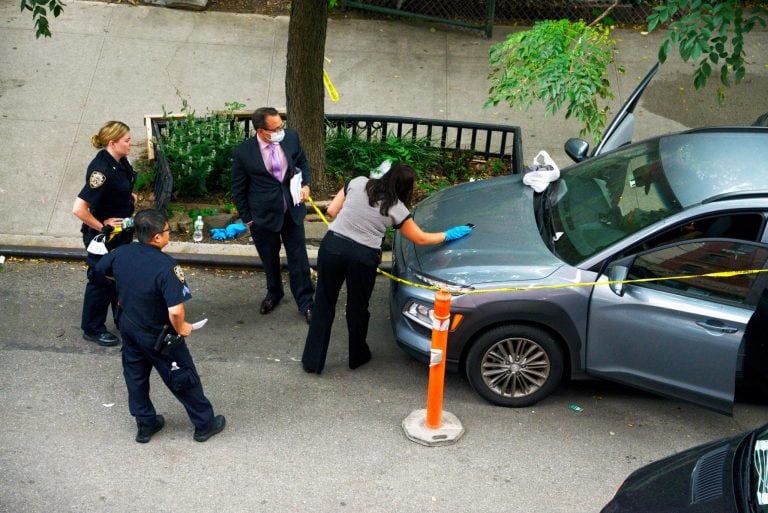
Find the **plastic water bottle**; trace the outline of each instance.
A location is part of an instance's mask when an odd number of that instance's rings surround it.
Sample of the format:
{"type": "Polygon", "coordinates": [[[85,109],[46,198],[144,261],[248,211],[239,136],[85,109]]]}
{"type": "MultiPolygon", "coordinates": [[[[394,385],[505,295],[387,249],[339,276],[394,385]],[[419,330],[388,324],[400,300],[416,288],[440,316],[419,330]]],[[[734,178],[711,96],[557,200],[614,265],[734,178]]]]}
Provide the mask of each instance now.
{"type": "Polygon", "coordinates": [[[201,216],[199,215],[194,223],[193,242],[201,242],[203,239],[203,228],[204,224],[201,216]]]}
{"type": "Polygon", "coordinates": [[[134,227],[133,217],[127,217],[123,219],[122,224],[122,229],[129,229],[134,227]]]}

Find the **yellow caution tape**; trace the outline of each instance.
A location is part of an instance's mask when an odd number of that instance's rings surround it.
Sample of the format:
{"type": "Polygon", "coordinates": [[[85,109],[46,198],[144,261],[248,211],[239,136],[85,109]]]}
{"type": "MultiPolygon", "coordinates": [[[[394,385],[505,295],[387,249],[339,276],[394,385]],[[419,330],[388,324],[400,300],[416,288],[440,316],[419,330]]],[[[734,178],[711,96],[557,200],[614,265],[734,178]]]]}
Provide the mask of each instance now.
{"type": "MultiPolygon", "coordinates": [[[[716,278],[723,278],[768,272],[768,269],[754,270],[727,271],[698,274],[623,280],[611,280],[599,282],[588,282],[564,284],[538,285],[477,290],[447,291],[454,295],[474,294],[523,291],[550,289],[558,289],[576,287],[587,287],[599,285],[628,284],[670,280],[683,280],[703,277],[716,278]]],[[[378,273],[396,282],[415,287],[430,290],[441,290],[441,287],[408,281],[377,268],[378,273]]],[[[310,196],[310,203],[326,225],[329,223],[310,196]]]]}
{"type": "Polygon", "coordinates": [[[339,95],[333,84],[330,79],[325,69],[323,69],[323,81],[327,91],[330,97],[333,102],[338,102],[339,98],[339,95]]]}
{"type": "Polygon", "coordinates": [[[314,209],[316,212],[320,217],[326,226],[330,224],[329,222],[322,212],[317,206],[314,202],[311,196],[309,196],[308,199],[310,204],[314,209]]]}

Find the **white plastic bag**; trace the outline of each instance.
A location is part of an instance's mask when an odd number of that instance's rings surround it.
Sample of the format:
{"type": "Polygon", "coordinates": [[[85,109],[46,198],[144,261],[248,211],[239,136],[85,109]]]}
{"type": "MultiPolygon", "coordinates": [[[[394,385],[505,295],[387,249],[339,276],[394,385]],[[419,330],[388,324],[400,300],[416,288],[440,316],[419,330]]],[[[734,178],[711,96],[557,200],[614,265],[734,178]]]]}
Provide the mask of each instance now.
{"type": "Polygon", "coordinates": [[[533,188],[536,193],[541,193],[550,185],[548,184],[560,178],[560,171],[558,166],[546,151],[542,150],[536,156],[533,160],[532,165],[524,169],[523,183],[533,188]]]}
{"type": "Polygon", "coordinates": [[[375,169],[371,171],[369,177],[373,179],[379,179],[390,170],[392,163],[390,160],[386,159],[375,169]]]}
{"type": "Polygon", "coordinates": [[[106,255],[108,252],[105,242],[106,242],[106,235],[101,233],[93,238],[90,242],[87,248],[87,252],[94,255],[106,255]]]}

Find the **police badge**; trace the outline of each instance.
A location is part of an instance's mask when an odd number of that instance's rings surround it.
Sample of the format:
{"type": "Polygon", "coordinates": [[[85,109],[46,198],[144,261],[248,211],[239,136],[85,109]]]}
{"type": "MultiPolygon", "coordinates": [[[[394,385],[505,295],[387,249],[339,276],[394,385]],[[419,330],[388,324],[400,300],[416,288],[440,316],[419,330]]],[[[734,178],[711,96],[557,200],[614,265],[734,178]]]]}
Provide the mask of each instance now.
{"type": "Polygon", "coordinates": [[[184,275],[182,270],[180,266],[176,265],[177,266],[174,266],[173,270],[176,276],[179,280],[180,282],[184,283],[185,281],[184,275]]]}
{"type": "Polygon", "coordinates": [[[98,171],[93,171],[90,175],[89,180],[89,184],[92,189],[98,188],[102,186],[106,180],[106,176],[102,172],[98,171]]]}

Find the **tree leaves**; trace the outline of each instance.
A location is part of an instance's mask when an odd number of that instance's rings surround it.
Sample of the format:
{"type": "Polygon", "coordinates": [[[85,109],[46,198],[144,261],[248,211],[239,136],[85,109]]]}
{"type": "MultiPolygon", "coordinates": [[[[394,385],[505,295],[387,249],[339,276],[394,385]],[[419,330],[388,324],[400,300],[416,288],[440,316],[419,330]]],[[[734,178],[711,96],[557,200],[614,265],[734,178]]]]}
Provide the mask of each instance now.
{"type": "Polygon", "coordinates": [[[515,108],[528,109],[535,100],[545,103],[545,115],[554,115],[565,107],[565,118],[577,118],[583,125],[581,135],[591,135],[595,141],[599,139],[606,121],[607,106],[601,107],[596,99],[609,100],[613,98],[607,74],[607,66],[614,62],[614,42],[608,29],[601,26],[591,27],[582,22],[546,20],[535,24],[530,30],[510,34],[505,41],[492,46],[489,52],[489,64],[491,68],[489,79],[491,86],[486,106],[504,102],[515,108]]]}
{"type": "Polygon", "coordinates": [[[20,0],[20,11],[28,10],[32,12],[33,19],[35,27],[36,38],[45,37],[51,37],[47,15],[49,13],[57,18],[63,11],[63,4],[58,0],[20,0]]]}
{"type": "MultiPolygon", "coordinates": [[[[720,65],[719,77],[722,84],[726,86],[737,84],[744,78],[746,71],[746,57],[743,44],[743,36],[758,25],[765,27],[767,10],[759,5],[752,8],[748,15],[739,0],[728,0],[710,3],[699,0],[668,0],[665,4],[656,6],[653,12],[647,19],[649,33],[670,20],[665,38],[659,51],[659,62],[664,62],[668,56],[672,46],[676,46],[683,61],[696,60],[703,56],[694,72],[694,85],[697,90],[704,87],[712,73],[712,66],[720,65]]],[[[718,102],[722,103],[725,96],[723,88],[718,88],[717,93],[718,102]]]]}

